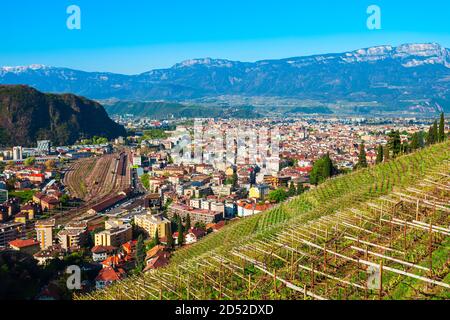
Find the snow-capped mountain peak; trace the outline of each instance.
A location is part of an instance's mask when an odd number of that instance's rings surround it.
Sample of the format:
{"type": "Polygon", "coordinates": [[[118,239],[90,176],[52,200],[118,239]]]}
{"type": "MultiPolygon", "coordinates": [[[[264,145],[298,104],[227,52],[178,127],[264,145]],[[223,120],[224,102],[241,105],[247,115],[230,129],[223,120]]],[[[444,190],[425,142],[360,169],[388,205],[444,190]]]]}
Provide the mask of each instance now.
{"type": "Polygon", "coordinates": [[[17,73],[25,72],[31,70],[35,71],[36,70],[48,69],[49,67],[44,65],[38,64],[31,64],[33,65],[25,66],[5,66],[0,68],[0,70],[6,73],[6,72],[17,73]]]}
{"type": "Polygon", "coordinates": [[[174,65],[173,68],[176,69],[201,65],[209,67],[231,67],[233,66],[233,62],[228,60],[223,59],[201,58],[199,59],[190,59],[174,65]]]}
{"type": "Polygon", "coordinates": [[[414,44],[405,44],[397,47],[387,46],[377,46],[345,53],[342,60],[349,63],[362,62],[370,62],[391,59],[400,60],[400,61],[404,67],[415,67],[425,65],[441,64],[450,69],[450,54],[449,50],[436,43],[426,43],[424,44],[416,43],[414,44]]]}

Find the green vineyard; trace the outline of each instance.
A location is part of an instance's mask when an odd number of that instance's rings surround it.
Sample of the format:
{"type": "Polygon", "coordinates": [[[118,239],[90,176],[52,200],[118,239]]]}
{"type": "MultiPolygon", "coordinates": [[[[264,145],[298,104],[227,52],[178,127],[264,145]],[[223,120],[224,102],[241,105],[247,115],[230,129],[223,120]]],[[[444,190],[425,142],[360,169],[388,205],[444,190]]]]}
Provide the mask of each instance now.
{"type": "Polygon", "coordinates": [[[450,142],[447,141],[379,165],[328,180],[317,188],[309,191],[267,212],[247,218],[226,226],[219,232],[210,235],[193,246],[175,251],[169,266],[143,275],[130,277],[104,290],[77,296],[76,299],[112,299],[116,300],[147,299],[231,299],[235,300],[250,299],[326,300],[423,299],[450,299],[450,142]]]}

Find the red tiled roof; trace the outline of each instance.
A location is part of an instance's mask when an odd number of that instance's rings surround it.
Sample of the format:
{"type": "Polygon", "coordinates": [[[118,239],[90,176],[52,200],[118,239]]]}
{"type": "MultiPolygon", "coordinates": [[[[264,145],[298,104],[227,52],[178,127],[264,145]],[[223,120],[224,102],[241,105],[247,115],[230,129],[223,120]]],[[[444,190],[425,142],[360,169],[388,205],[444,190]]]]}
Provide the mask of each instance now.
{"type": "Polygon", "coordinates": [[[33,239],[27,239],[25,240],[17,239],[10,242],[9,243],[10,246],[13,246],[19,248],[24,248],[36,245],[39,245],[39,242],[38,242],[33,239]]]}
{"type": "Polygon", "coordinates": [[[220,221],[217,223],[212,227],[214,230],[218,230],[224,227],[225,225],[225,221],[221,220],[223,221],[220,221]]]}
{"type": "Polygon", "coordinates": [[[189,230],[189,234],[190,233],[194,234],[196,238],[199,238],[204,236],[205,234],[204,230],[197,228],[192,228],[189,230]]]}
{"type": "Polygon", "coordinates": [[[92,253],[97,253],[111,252],[115,250],[116,250],[116,248],[112,246],[105,246],[97,245],[99,246],[94,246],[91,250],[92,253]]]}
{"type": "Polygon", "coordinates": [[[96,281],[117,281],[123,278],[125,274],[124,270],[120,268],[116,271],[112,268],[111,267],[107,267],[100,270],[100,271],[96,278],[96,281]]]}
{"type": "Polygon", "coordinates": [[[122,245],[123,249],[129,252],[131,252],[134,247],[136,246],[137,240],[133,240],[131,241],[130,241],[122,245]]]}
{"type": "Polygon", "coordinates": [[[118,255],[114,255],[109,257],[102,262],[102,265],[107,267],[114,266],[112,265],[116,266],[120,265],[123,261],[122,260],[118,255]]]}
{"type": "Polygon", "coordinates": [[[148,271],[148,270],[160,268],[165,266],[169,263],[169,259],[164,255],[158,255],[158,256],[148,262],[147,266],[145,267],[144,271],[148,271]]]}

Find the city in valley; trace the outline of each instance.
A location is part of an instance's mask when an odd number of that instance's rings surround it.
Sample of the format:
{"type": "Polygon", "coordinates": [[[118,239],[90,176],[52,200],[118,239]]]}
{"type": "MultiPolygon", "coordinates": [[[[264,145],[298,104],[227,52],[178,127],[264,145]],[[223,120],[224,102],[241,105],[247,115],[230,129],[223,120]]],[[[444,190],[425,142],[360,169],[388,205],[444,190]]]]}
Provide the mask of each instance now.
{"type": "Polygon", "coordinates": [[[327,179],[383,163],[440,141],[439,132],[446,132],[444,114],[440,119],[404,118],[354,118],[315,117],[249,120],[235,119],[156,120],[133,117],[119,117],[115,120],[126,127],[130,135],[110,140],[102,137],[80,140],[75,145],[63,146],[54,145],[48,140],[38,140],[35,147],[17,146],[1,150],[2,169],[0,185],[0,250],[14,250],[26,253],[37,260],[42,278],[35,299],[60,299],[70,297],[72,293],[66,288],[67,267],[77,264],[83,271],[76,293],[87,293],[106,288],[118,281],[143,273],[152,273],[157,269],[166,267],[177,253],[198,243],[240,221],[276,208],[283,203],[314,189],[327,179]]]}

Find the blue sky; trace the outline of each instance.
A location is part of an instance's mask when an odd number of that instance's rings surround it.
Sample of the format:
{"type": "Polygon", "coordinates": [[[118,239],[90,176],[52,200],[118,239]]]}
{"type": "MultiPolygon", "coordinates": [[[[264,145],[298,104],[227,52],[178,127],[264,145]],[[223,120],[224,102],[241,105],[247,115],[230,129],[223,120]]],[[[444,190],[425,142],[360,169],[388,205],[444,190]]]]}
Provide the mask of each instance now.
{"type": "Polygon", "coordinates": [[[41,0],[37,1],[21,0],[0,1],[0,65],[17,65],[40,64],[73,68],[90,71],[106,71],[133,74],[157,68],[164,68],[186,59],[208,57],[247,61],[346,51],[374,45],[389,44],[395,45],[410,42],[438,42],[450,48],[450,25],[447,21],[450,10],[450,1],[438,0],[417,1],[395,0],[316,0],[312,1],[294,0],[230,0],[226,1],[182,0],[129,0],[125,1],[105,0],[41,0]],[[382,13],[382,30],[369,31],[366,26],[366,8],[373,4],[379,5],[382,13]],[[66,26],[66,8],[73,3],[81,8],[81,30],[69,30],[66,26]]]}

